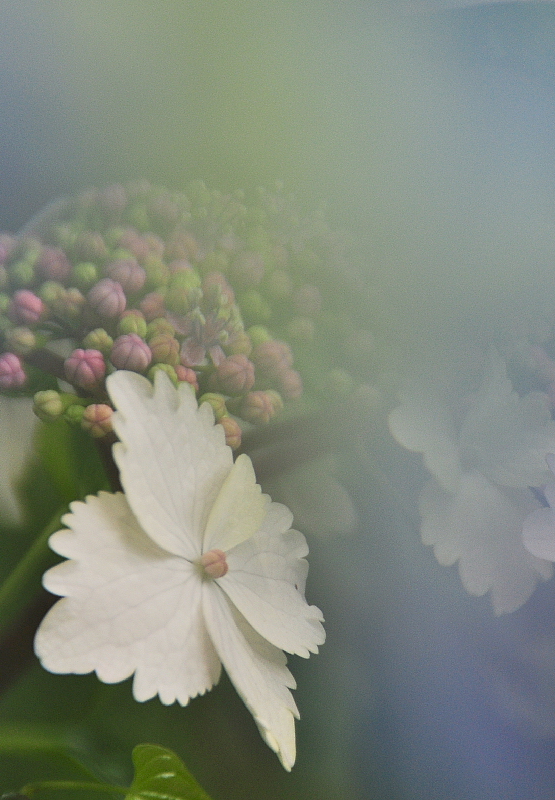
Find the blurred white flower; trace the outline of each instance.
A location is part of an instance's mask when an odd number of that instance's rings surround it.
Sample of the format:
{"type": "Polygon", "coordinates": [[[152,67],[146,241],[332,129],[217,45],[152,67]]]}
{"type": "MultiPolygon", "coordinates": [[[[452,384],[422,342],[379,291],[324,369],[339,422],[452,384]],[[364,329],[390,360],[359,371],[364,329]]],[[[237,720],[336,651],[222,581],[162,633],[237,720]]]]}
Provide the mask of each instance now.
{"type": "MultiPolygon", "coordinates": [[[[523,538],[524,546],[536,557],[550,561],[555,561],[555,479],[551,476],[543,491],[549,506],[537,509],[527,516],[523,525],[523,538]]],[[[550,454],[545,458],[551,471],[555,476],[555,455],[550,454]]]]}
{"type": "Polygon", "coordinates": [[[295,760],[294,718],[299,716],[290,689],[296,687],[282,650],[307,657],[325,640],[321,612],[304,599],[308,549],[303,535],[291,529],[291,511],[260,492],[249,457],[241,454],[234,463],[221,426],[215,425],[212,410],[206,403],[199,408],[187,383],[176,390],[164,373],[158,373],[154,387],[139,374],[119,371],[108,378],[108,389],[115,406],[114,427],[120,440],[113,448],[125,493],[103,493],[74,504],[63,520],[70,530],[60,530],[49,539],[52,549],[69,559],[45,573],[44,586],[62,597],[47,614],[36,635],[35,650],[46,669],[59,673],[96,673],[102,681],[114,684],[134,674],[133,697],[142,702],[158,694],[163,704],[185,703],[209,689],[219,680],[222,663],[254,718],[262,735],[289,771],[295,760]]]}
{"type": "Polygon", "coordinates": [[[423,454],[425,465],[434,478],[424,486],[419,499],[422,541],[433,547],[436,558],[443,566],[458,563],[461,580],[468,593],[480,596],[490,590],[495,614],[508,613],[520,607],[530,596],[540,578],[547,579],[553,574],[551,564],[528,551],[522,543],[522,524],[528,514],[540,507],[539,502],[529,488],[543,486],[549,474],[545,462],[546,454],[555,450],[555,423],[551,420],[546,395],[535,391],[521,397],[512,389],[503,360],[493,353],[481,387],[477,393],[464,398],[462,403],[442,400],[433,392],[414,385],[401,395],[402,404],[390,413],[389,428],[395,439],[406,448],[423,454]]]}
{"type": "Polygon", "coordinates": [[[16,491],[16,486],[29,460],[32,450],[32,442],[36,426],[38,421],[32,412],[32,401],[26,398],[5,397],[0,397],[0,514],[2,524],[20,524],[23,520],[23,512],[16,491]]]}

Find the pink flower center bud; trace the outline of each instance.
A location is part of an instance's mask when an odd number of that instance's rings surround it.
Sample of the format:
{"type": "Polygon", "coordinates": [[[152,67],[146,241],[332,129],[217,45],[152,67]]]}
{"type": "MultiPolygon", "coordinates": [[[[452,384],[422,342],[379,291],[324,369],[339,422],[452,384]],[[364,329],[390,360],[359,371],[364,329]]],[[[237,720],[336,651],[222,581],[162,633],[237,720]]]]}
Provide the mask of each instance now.
{"type": "Polygon", "coordinates": [[[218,549],[213,549],[202,555],[198,563],[202,569],[204,574],[207,578],[216,579],[223,577],[228,572],[228,565],[226,559],[226,554],[222,551],[218,549]]]}
{"type": "Polygon", "coordinates": [[[21,361],[18,356],[10,352],[6,352],[0,356],[0,389],[16,389],[21,387],[26,381],[26,376],[21,361]]]}
{"type": "Polygon", "coordinates": [[[90,305],[100,316],[107,318],[112,318],[119,317],[125,309],[126,305],[126,297],[123,289],[120,283],[109,278],[106,278],[99,281],[88,293],[87,298],[90,305]]]}
{"type": "Polygon", "coordinates": [[[44,305],[41,299],[31,291],[27,290],[19,290],[14,293],[11,305],[9,311],[9,316],[14,322],[26,325],[32,325],[38,322],[44,311],[44,305]]]}

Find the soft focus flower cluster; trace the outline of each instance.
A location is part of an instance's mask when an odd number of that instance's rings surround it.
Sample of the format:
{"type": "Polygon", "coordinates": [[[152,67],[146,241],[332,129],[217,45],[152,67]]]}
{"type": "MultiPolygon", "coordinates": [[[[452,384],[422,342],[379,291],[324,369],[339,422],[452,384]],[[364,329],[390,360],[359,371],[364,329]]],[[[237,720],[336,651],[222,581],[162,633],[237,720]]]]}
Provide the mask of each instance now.
{"type": "MultiPolygon", "coordinates": [[[[551,578],[553,572],[548,548],[533,545],[534,534],[530,531],[523,542],[523,526],[529,528],[535,521],[544,526],[547,512],[541,510],[541,490],[550,478],[545,457],[555,451],[555,423],[552,419],[550,399],[544,391],[516,392],[508,377],[506,363],[497,353],[492,353],[487,362],[481,387],[463,396],[415,383],[401,391],[401,404],[389,415],[389,427],[395,439],[408,450],[422,453],[425,465],[431,476],[421,492],[419,502],[422,541],[433,548],[437,559],[443,566],[457,563],[462,583],[470,594],[479,595],[490,592],[496,614],[511,612],[526,602],[539,580],[551,578]]],[[[553,492],[548,491],[547,500],[553,500],[553,492]]]]}
{"type": "Polygon", "coordinates": [[[179,194],[141,182],[86,191],[76,198],[58,201],[45,209],[17,236],[0,236],[0,391],[34,394],[36,414],[45,421],[63,417],[99,437],[111,432],[112,407],[105,389],[105,377],[119,369],[137,372],[151,379],[162,369],[175,385],[184,381],[194,387],[198,399],[210,403],[231,447],[240,446],[243,423],[264,424],[303,393],[303,381],[295,363],[322,364],[315,384],[318,389],[338,394],[350,391],[355,382],[345,368],[344,345],[363,360],[374,339],[343,315],[343,321],[326,298],[335,296],[337,281],[345,280],[336,241],[319,215],[303,219],[279,188],[275,194],[261,191],[255,204],[247,205],[241,192],[226,195],[210,190],[199,180],[179,194]],[[325,356],[315,359],[316,345],[325,356]]]}

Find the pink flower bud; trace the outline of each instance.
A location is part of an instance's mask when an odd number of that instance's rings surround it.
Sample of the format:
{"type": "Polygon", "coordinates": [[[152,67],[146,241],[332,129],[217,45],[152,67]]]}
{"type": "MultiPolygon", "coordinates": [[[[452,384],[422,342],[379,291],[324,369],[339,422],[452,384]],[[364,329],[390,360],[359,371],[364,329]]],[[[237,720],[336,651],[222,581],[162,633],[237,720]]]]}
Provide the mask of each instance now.
{"type": "Polygon", "coordinates": [[[139,307],[145,318],[149,322],[153,320],[164,316],[165,310],[164,296],[159,292],[154,291],[146,295],[141,301],[139,307]]]}
{"type": "Polygon", "coordinates": [[[106,271],[109,276],[120,284],[125,292],[136,293],[142,289],[146,280],[146,271],[140,266],[135,258],[121,258],[107,265],[106,271]]]}
{"type": "Polygon", "coordinates": [[[140,236],[134,229],[128,229],[121,234],[116,243],[121,247],[129,251],[136,259],[141,260],[145,258],[149,255],[150,251],[148,244],[144,237],[140,236]]]}
{"type": "Polygon", "coordinates": [[[275,414],[274,405],[270,396],[264,391],[254,391],[247,394],[242,402],[239,415],[245,420],[253,424],[266,424],[275,414]]]}
{"type": "Polygon", "coordinates": [[[242,431],[240,426],[236,420],[230,416],[220,418],[218,423],[223,427],[225,432],[226,444],[234,450],[240,446],[242,437],[242,431]]]}
{"type": "Polygon", "coordinates": [[[95,312],[101,316],[107,318],[114,318],[120,316],[126,308],[126,297],[121,284],[109,278],[106,278],[101,280],[91,288],[87,296],[88,303],[95,312]]]}
{"type": "Polygon", "coordinates": [[[71,265],[66,255],[62,249],[57,247],[43,247],[39,258],[36,265],[37,271],[41,276],[48,280],[63,282],[69,276],[71,269],[71,265]]]}
{"type": "Polygon", "coordinates": [[[90,433],[94,438],[99,438],[111,432],[112,430],[112,420],[113,410],[108,404],[91,404],[85,408],[81,420],[81,427],[90,433]]]}
{"type": "Polygon", "coordinates": [[[300,374],[296,370],[289,369],[282,374],[279,379],[279,388],[281,393],[286,400],[292,400],[300,398],[303,392],[303,386],[300,374]]]}
{"type": "Polygon", "coordinates": [[[166,363],[175,366],[179,363],[180,353],[180,346],[178,340],[169,334],[163,333],[159,333],[149,340],[149,344],[152,354],[153,361],[156,363],[166,363]]]}
{"type": "Polygon", "coordinates": [[[199,563],[204,573],[207,578],[217,579],[222,577],[228,572],[228,565],[226,559],[226,554],[222,551],[218,549],[213,549],[202,555],[199,561],[199,563]]]}
{"type": "Polygon", "coordinates": [[[188,382],[194,389],[196,393],[199,389],[197,373],[192,369],[184,366],[180,364],[175,366],[175,371],[179,382],[188,382]]]}
{"type": "Polygon", "coordinates": [[[232,288],[229,284],[224,275],[220,272],[210,272],[204,279],[202,283],[202,290],[205,299],[210,299],[212,295],[217,294],[223,300],[225,305],[231,305],[235,300],[235,296],[232,288]]]}
{"type": "Polygon", "coordinates": [[[0,355],[0,389],[16,389],[22,387],[26,380],[26,377],[21,360],[13,353],[7,352],[0,355]]]}
{"type": "Polygon", "coordinates": [[[91,389],[101,382],[104,377],[106,368],[105,362],[101,351],[91,349],[85,350],[76,348],[64,363],[65,374],[70,383],[91,389]]]}
{"type": "Polygon", "coordinates": [[[259,370],[263,376],[272,380],[278,379],[284,372],[292,366],[293,362],[293,357],[289,346],[284,342],[276,340],[270,340],[257,345],[252,352],[251,356],[252,360],[255,364],[257,371],[259,370]]]}
{"type": "Polygon", "coordinates": [[[30,290],[22,289],[15,292],[12,299],[8,313],[10,318],[14,322],[26,325],[32,325],[38,322],[45,310],[44,302],[30,290]]]}
{"type": "Polygon", "coordinates": [[[219,390],[228,395],[237,395],[242,394],[250,390],[254,384],[254,365],[245,355],[237,354],[228,357],[219,363],[215,372],[210,376],[209,389],[219,390]]]}
{"type": "Polygon", "coordinates": [[[124,369],[139,372],[144,372],[148,367],[152,360],[152,354],[150,348],[138,334],[132,333],[120,335],[114,342],[110,357],[112,364],[118,369],[124,369]]]}

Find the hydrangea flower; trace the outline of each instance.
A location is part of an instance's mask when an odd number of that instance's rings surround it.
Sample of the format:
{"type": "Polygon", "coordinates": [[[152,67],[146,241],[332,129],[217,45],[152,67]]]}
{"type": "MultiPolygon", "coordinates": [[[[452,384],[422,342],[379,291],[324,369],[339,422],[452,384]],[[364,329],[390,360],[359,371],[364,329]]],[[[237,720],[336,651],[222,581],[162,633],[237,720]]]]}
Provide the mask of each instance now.
{"type": "MultiPolygon", "coordinates": [[[[555,561],[555,479],[550,475],[550,479],[542,491],[549,506],[537,509],[527,516],[523,525],[523,542],[528,551],[536,557],[550,561],[555,561]]],[[[555,454],[547,454],[546,460],[551,472],[555,476],[555,454]]]]}
{"type": "Polygon", "coordinates": [[[36,635],[35,650],[45,668],[56,673],[87,673],[93,671],[106,683],[120,682],[134,674],[133,695],[140,702],[158,695],[164,704],[187,704],[190,699],[209,690],[219,679],[222,663],[255,720],[263,737],[289,771],[295,760],[294,718],[299,715],[290,690],[296,686],[283,651],[307,657],[325,640],[320,610],[306,603],[304,592],[308,550],[304,536],[291,528],[291,511],[260,492],[249,457],[241,454],[234,463],[222,426],[215,425],[212,410],[207,403],[198,408],[193,390],[185,383],[176,389],[164,372],[157,372],[154,385],[137,373],[117,371],[107,379],[107,389],[116,408],[112,423],[120,441],[113,448],[125,493],[103,493],[72,504],[63,521],[68,529],[56,532],[49,541],[53,550],[68,559],[45,573],[44,586],[61,597],[45,617],[36,635]]]}
{"type": "Polygon", "coordinates": [[[433,547],[436,558],[442,566],[457,563],[462,582],[468,593],[479,596],[490,590],[495,614],[508,613],[520,607],[530,596],[539,579],[548,579],[552,574],[552,565],[525,549],[522,540],[522,525],[528,514],[539,508],[539,502],[528,487],[541,487],[548,478],[544,456],[555,449],[555,423],[551,420],[546,396],[539,392],[531,392],[521,397],[514,391],[508,378],[504,361],[497,355],[492,355],[484,380],[478,392],[465,398],[461,404],[442,400],[432,392],[416,386],[402,394],[402,404],[390,413],[389,426],[394,438],[407,449],[424,454],[424,462],[432,477],[421,492],[419,506],[423,543],[433,547]]]}

